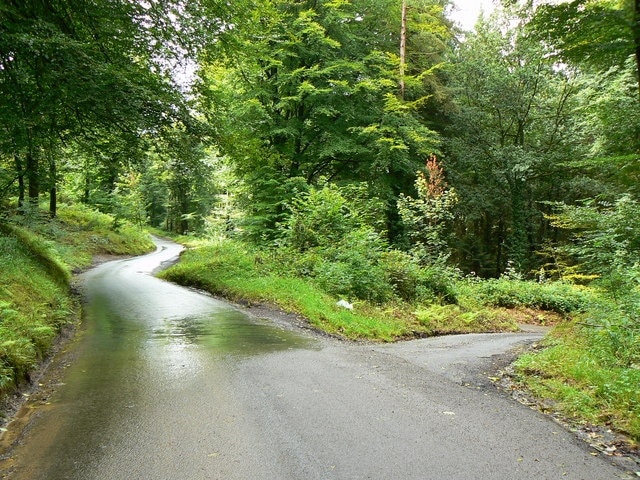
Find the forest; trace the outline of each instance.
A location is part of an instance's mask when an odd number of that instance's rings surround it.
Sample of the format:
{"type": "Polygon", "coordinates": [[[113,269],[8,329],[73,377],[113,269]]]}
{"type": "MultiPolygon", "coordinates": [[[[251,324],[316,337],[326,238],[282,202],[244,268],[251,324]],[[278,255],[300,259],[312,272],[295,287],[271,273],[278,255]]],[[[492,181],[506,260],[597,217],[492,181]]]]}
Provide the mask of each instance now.
{"type": "MultiPolygon", "coordinates": [[[[568,414],[608,423],[640,440],[640,182],[640,0],[575,0],[564,2],[503,0],[493,14],[480,17],[473,31],[463,31],[447,17],[454,5],[448,0],[110,0],[1,0],[0,7],[0,249],[6,271],[15,235],[50,230],[56,221],[79,221],[80,215],[114,233],[150,226],[199,245],[166,277],[241,297],[233,283],[245,273],[303,280],[328,295],[377,311],[409,316],[416,325],[364,334],[350,324],[322,328],[354,338],[395,339],[457,330],[448,323],[504,319],[504,312],[483,308],[530,309],[550,313],[557,326],[543,353],[519,359],[522,381],[539,394],[565,400],[568,414]],[[196,269],[233,276],[216,288],[196,269]]],[[[0,337],[0,377],[10,379],[13,340],[0,337]]],[[[18,314],[18,298],[0,284],[0,311],[5,318],[18,314]]]]}

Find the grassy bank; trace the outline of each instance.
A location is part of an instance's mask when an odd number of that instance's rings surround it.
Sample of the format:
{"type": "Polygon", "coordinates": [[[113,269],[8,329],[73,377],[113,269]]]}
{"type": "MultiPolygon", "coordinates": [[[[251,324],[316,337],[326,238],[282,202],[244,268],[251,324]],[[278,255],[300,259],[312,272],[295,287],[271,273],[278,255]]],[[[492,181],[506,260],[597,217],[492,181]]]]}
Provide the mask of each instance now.
{"type": "Polygon", "coordinates": [[[409,336],[422,329],[418,321],[397,316],[385,309],[361,304],[350,310],[337,306],[337,300],[303,279],[283,276],[275,273],[276,267],[268,256],[244,244],[227,241],[211,244],[187,251],[178,264],[160,274],[161,277],[181,284],[195,286],[230,299],[277,305],[286,311],[299,314],[308,319],[311,324],[326,332],[354,339],[358,338],[379,339],[390,341],[394,339],[409,336]]]}
{"type": "Polygon", "coordinates": [[[489,288],[483,282],[461,279],[447,286],[447,290],[455,299],[455,303],[434,301],[427,303],[406,302],[398,297],[379,305],[361,300],[353,301],[353,310],[336,305],[343,297],[329,294],[313,279],[291,274],[298,267],[283,265],[288,261],[277,252],[260,250],[250,245],[229,240],[208,243],[197,242],[197,247],[186,251],[179,264],[160,274],[163,278],[186,285],[192,285],[231,299],[274,304],[287,311],[297,313],[307,318],[311,324],[324,331],[351,339],[362,339],[384,341],[440,334],[518,331],[518,322],[543,324],[556,322],[566,314],[565,309],[575,308],[583,300],[574,290],[570,291],[577,297],[563,302],[553,300],[563,286],[536,287],[538,291],[525,293],[533,288],[524,281],[517,290],[511,282],[498,283],[489,288]]]}
{"type": "Polygon", "coordinates": [[[93,211],[83,206],[61,206],[58,218],[51,220],[44,214],[33,212],[28,217],[22,216],[11,217],[0,224],[0,396],[8,393],[29,378],[29,374],[47,354],[61,329],[78,318],[76,301],[71,294],[70,283],[72,271],[88,267],[94,255],[103,254],[140,254],[154,247],[148,235],[138,229],[124,225],[116,229],[113,217],[93,211]]]}
{"type": "Polygon", "coordinates": [[[640,328],[620,327],[614,324],[608,326],[596,324],[594,310],[567,323],[556,327],[545,340],[541,351],[524,355],[515,363],[517,380],[537,397],[552,400],[551,408],[580,424],[588,423],[606,426],[616,431],[625,432],[638,446],[640,442],[640,328]]]}

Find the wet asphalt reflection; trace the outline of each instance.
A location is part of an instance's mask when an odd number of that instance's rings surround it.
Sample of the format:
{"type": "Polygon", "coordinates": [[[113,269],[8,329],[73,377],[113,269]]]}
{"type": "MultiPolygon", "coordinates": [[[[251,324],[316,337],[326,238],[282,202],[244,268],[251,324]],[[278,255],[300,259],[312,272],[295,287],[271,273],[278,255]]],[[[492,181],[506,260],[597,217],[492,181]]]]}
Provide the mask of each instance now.
{"type": "MultiPolygon", "coordinates": [[[[63,381],[49,407],[42,410],[30,429],[28,439],[16,452],[11,479],[82,479],[101,478],[100,463],[115,450],[126,446],[132,430],[143,428],[147,412],[156,408],[158,403],[173,401],[176,416],[189,415],[189,401],[180,406],[181,391],[190,396],[192,384],[209,385],[219,377],[222,382],[234,364],[246,357],[293,349],[314,348],[314,340],[259,319],[252,318],[228,304],[204,294],[159,280],[149,274],[159,265],[177,256],[182,247],[160,239],[157,251],[147,256],[104,264],[83,275],[86,300],[84,308],[85,329],[77,346],[77,360],[67,368],[63,381]]],[[[157,418],[158,423],[166,422],[166,418],[157,418]]],[[[209,402],[210,398],[202,398],[201,403],[209,402]]]]}

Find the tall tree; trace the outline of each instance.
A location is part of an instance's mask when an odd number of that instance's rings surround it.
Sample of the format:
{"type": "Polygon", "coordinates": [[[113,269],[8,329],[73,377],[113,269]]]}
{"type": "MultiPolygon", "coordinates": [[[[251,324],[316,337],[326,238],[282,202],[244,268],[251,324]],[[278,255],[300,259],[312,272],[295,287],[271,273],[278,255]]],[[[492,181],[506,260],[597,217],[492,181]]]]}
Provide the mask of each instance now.
{"type": "Polygon", "coordinates": [[[635,56],[637,83],[640,94],[640,0],[574,0],[554,5],[542,5],[537,9],[531,27],[538,38],[554,46],[559,57],[568,62],[594,68],[600,71],[605,71],[614,66],[622,66],[629,56],[635,56]]]}
{"type": "Polygon", "coordinates": [[[399,37],[398,2],[344,1],[295,2],[280,0],[261,4],[259,8],[236,17],[237,22],[215,47],[234,47],[221,62],[219,53],[201,71],[203,97],[212,122],[218,126],[223,152],[233,158],[240,174],[248,178],[256,171],[262,181],[266,172],[287,178],[301,177],[311,185],[322,177],[334,180],[367,180],[378,188],[381,195],[390,199],[397,194],[392,187],[397,183],[411,184],[415,171],[437,145],[436,135],[419,118],[416,111],[424,99],[414,87],[412,103],[398,99],[399,85],[398,41],[399,37]],[[395,5],[393,30],[388,28],[391,3],[395,5]]]}
{"type": "Polygon", "coordinates": [[[557,199],[559,183],[567,176],[560,162],[581,153],[572,134],[575,126],[569,114],[575,89],[569,72],[556,68],[539,43],[526,37],[523,22],[514,27],[514,16],[507,11],[504,15],[476,25],[477,33],[470,35],[460,48],[452,79],[458,110],[452,117],[446,147],[448,154],[445,169],[460,198],[458,231],[459,241],[457,259],[465,268],[483,275],[499,275],[509,264],[525,273],[535,265],[535,252],[540,246],[548,228],[539,202],[557,199]]]}
{"type": "Polygon", "coordinates": [[[154,50],[148,25],[149,14],[144,4],[120,0],[112,2],[95,2],[88,0],[67,0],[47,1],[4,1],[0,8],[0,150],[16,158],[17,174],[28,179],[28,196],[36,202],[42,184],[48,185],[52,196],[51,207],[54,215],[57,178],[56,153],[64,145],[100,128],[135,141],[138,132],[152,129],[173,113],[176,99],[169,84],[152,62],[154,50]]]}

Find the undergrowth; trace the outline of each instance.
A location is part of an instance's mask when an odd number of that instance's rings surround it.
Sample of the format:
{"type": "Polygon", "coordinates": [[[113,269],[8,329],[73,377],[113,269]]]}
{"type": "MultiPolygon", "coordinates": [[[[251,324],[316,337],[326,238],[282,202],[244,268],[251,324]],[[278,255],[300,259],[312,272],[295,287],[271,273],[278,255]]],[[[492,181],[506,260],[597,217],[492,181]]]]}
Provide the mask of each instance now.
{"type": "Polygon", "coordinates": [[[77,306],[70,289],[71,271],[90,266],[93,254],[136,254],[151,250],[153,243],[145,232],[129,226],[120,226],[115,230],[113,218],[84,206],[64,206],[60,208],[58,218],[49,219],[45,212],[33,209],[28,214],[11,217],[0,222],[0,396],[11,391],[22,382],[29,380],[29,374],[47,354],[61,329],[77,318],[77,306]]]}
{"type": "Polygon", "coordinates": [[[316,279],[294,274],[302,267],[301,263],[291,262],[287,265],[282,253],[258,249],[248,244],[229,240],[222,240],[200,245],[185,252],[178,264],[160,274],[164,278],[182,284],[196,286],[230,299],[272,304],[305,317],[314,325],[322,330],[348,338],[387,341],[404,338],[450,333],[518,331],[518,324],[506,309],[473,305],[463,297],[459,305],[444,304],[434,295],[420,297],[428,300],[420,303],[403,301],[400,296],[381,304],[355,299],[352,311],[336,305],[344,297],[328,293],[316,279]]]}
{"type": "Polygon", "coordinates": [[[390,317],[383,309],[372,306],[364,306],[349,310],[336,305],[336,299],[304,279],[282,276],[271,272],[277,267],[269,263],[267,258],[247,245],[234,242],[219,242],[185,252],[177,265],[160,273],[161,277],[181,284],[192,285],[233,300],[239,300],[277,305],[284,310],[304,316],[312,324],[328,333],[340,335],[349,338],[367,338],[388,341],[411,335],[414,330],[420,328],[418,323],[390,317]]]}
{"type": "Polygon", "coordinates": [[[628,434],[636,442],[640,442],[640,329],[640,305],[637,301],[630,304],[623,302],[603,301],[570,322],[558,326],[546,340],[542,351],[525,355],[516,362],[517,379],[538,397],[554,399],[557,403],[556,408],[579,421],[605,425],[628,434]]]}
{"type": "MultiPolygon", "coordinates": [[[[445,279],[456,303],[449,303],[433,295],[419,295],[420,301],[406,302],[400,294],[390,301],[376,304],[361,300],[353,301],[353,311],[335,305],[342,296],[329,294],[314,277],[304,273],[319,263],[311,250],[299,257],[287,258],[284,251],[263,250],[237,241],[223,240],[209,243],[189,240],[194,247],[186,252],[179,263],[161,274],[164,278],[188,285],[194,285],[234,300],[275,304],[287,311],[301,314],[319,329],[348,338],[386,341],[430,335],[517,331],[519,321],[557,325],[541,352],[524,355],[516,364],[520,381],[536,395],[557,400],[559,409],[581,421],[607,424],[640,440],[640,346],[637,301],[614,302],[604,291],[557,282],[541,283],[508,278],[489,280],[471,278],[445,279]]],[[[406,298],[416,298],[414,292],[421,274],[408,269],[404,257],[394,258],[395,284],[411,292],[406,298]]]]}

